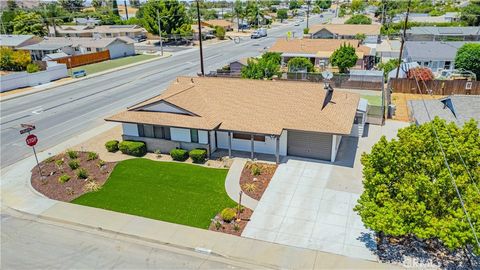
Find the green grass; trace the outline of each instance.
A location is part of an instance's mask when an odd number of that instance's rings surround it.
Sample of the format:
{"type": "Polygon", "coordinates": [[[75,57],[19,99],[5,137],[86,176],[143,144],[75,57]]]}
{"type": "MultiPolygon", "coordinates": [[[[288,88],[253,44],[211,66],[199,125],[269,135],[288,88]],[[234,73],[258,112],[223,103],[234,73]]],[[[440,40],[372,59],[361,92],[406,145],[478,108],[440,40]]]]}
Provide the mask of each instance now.
{"type": "Polygon", "coordinates": [[[367,100],[369,105],[380,106],[382,105],[382,96],[370,95],[361,95],[361,98],[363,98],[367,100]]]}
{"type": "Polygon", "coordinates": [[[118,163],[107,181],[100,191],[85,194],[72,201],[72,203],[106,209],[139,216],[206,229],[214,216],[224,208],[237,205],[225,192],[225,179],[228,171],[224,169],[215,169],[194,165],[170,162],[162,162],[139,158],[122,161],[118,163]]]}
{"type": "Polygon", "coordinates": [[[159,56],[153,55],[145,55],[142,54],[138,55],[120,58],[97,63],[78,67],[72,69],[73,71],[82,70],[86,70],[87,74],[88,75],[119,67],[146,60],[154,58],[159,56]]]}

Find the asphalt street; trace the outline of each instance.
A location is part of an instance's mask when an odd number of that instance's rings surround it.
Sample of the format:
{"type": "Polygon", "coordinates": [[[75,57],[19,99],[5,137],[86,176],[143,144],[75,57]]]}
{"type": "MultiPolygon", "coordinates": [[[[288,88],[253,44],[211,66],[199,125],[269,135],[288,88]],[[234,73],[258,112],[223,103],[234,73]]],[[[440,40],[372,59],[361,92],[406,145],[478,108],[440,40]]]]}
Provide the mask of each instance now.
{"type": "MultiPolygon", "coordinates": [[[[199,49],[195,47],[174,53],[172,57],[157,60],[140,65],[53,88],[48,90],[9,100],[2,100],[0,104],[0,113],[1,169],[33,154],[31,148],[25,145],[25,135],[19,135],[20,123],[34,123],[36,127],[34,133],[38,138],[37,151],[42,151],[104,123],[104,117],[111,115],[143,100],[159,94],[178,76],[187,75],[195,75],[200,72],[199,49]]],[[[204,48],[204,57],[205,73],[223,66],[234,60],[246,57],[258,56],[274,43],[276,38],[285,38],[287,31],[295,32],[295,36],[301,36],[306,23],[305,21],[296,26],[292,23],[286,24],[269,29],[268,37],[252,40],[248,37],[241,38],[239,43],[229,40],[217,44],[213,44],[204,48]]],[[[317,15],[311,17],[310,24],[326,21],[330,16],[321,17],[317,15]]]]}
{"type": "Polygon", "coordinates": [[[64,227],[57,224],[43,223],[21,217],[17,217],[9,214],[3,208],[1,218],[2,229],[1,234],[1,252],[0,269],[7,269],[237,269],[258,268],[249,264],[236,262],[213,255],[198,253],[192,250],[185,250],[141,241],[124,237],[116,236],[98,231],[89,231],[84,229],[64,227]]]}

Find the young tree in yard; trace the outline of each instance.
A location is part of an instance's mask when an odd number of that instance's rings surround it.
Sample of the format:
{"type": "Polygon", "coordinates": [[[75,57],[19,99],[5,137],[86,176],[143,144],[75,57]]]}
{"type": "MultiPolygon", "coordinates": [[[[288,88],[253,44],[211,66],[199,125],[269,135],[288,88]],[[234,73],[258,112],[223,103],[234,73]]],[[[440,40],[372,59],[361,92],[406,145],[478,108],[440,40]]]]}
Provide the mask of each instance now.
{"type": "Polygon", "coordinates": [[[478,1],[471,1],[468,5],[461,10],[461,15],[460,19],[465,22],[470,26],[480,26],[480,2],[478,1]]]}
{"type": "Polygon", "coordinates": [[[466,43],[458,50],[456,55],[455,62],[455,68],[462,68],[470,71],[476,74],[477,80],[480,80],[480,43],[466,43]]]}
{"type": "Polygon", "coordinates": [[[345,21],[345,24],[372,24],[372,22],[371,18],[370,18],[365,15],[361,14],[356,14],[358,15],[353,15],[352,17],[345,21]]]}
{"type": "Polygon", "coordinates": [[[181,29],[191,28],[191,22],[189,18],[186,13],[185,6],[176,0],[166,1],[160,1],[150,0],[144,4],[141,9],[144,22],[144,26],[147,31],[151,33],[158,34],[159,32],[157,16],[157,10],[160,17],[161,27],[163,36],[166,37],[171,34],[178,34],[183,30],[181,29]]]}
{"type": "Polygon", "coordinates": [[[360,41],[361,42],[362,42],[366,39],[366,35],[363,33],[357,33],[354,38],[360,41]]]}
{"type": "Polygon", "coordinates": [[[280,9],[278,10],[277,11],[277,19],[280,19],[281,22],[284,22],[282,21],[288,18],[288,11],[285,9],[280,9]]]}
{"type": "Polygon", "coordinates": [[[354,67],[358,59],[358,57],[356,54],[355,48],[348,44],[343,44],[340,48],[334,51],[330,58],[330,62],[332,66],[337,66],[342,74],[347,72],[349,68],[354,67]]]}
{"type": "Polygon", "coordinates": [[[268,53],[264,53],[260,59],[249,59],[247,62],[247,66],[243,67],[241,71],[242,78],[259,79],[270,79],[274,76],[280,76],[280,67],[281,57],[279,53],[266,52],[268,53]]]}
{"type": "Polygon", "coordinates": [[[291,58],[288,62],[288,70],[291,72],[304,72],[304,71],[308,72],[312,72],[313,70],[313,65],[311,61],[307,58],[303,57],[293,57],[295,58],[291,58]]]}
{"type": "Polygon", "coordinates": [[[437,118],[431,122],[418,126],[412,125],[398,131],[397,139],[389,141],[383,136],[373,147],[369,154],[362,154],[364,191],[354,209],[360,216],[366,227],[372,229],[382,237],[383,235],[408,238],[413,236],[423,240],[438,239],[449,249],[455,250],[471,246],[475,254],[480,255],[480,250],[476,244],[474,236],[461,205],[433,129],[435,127],[454,179],[476,232],[480,232],[480,195],[477,188],[480,183],[480,168],[478,164],[480,157],[480,137],[478,125],[473,119],[460,128],[452,122],[448,124],[443,120],[437,118]],[[458,150],[465,163],[465,167],[457,152],[458,150]]]}
{"type": "Polygon", "coordinates": [[[58,0],[58,3],[66,10],[70,12],[80,12],[81,10],[84,6],[84,0],[58,0]]]}
{"type": "Polygon", "coordinates": [[[390,60],[384,63],[379,63],[377,66],[378,69],[384,71],[384,76],[386,80],[387,77],[389,72],[393,70],[398,67],[398,59],[390,59],[390,60]]]}
{"type": "Polygon", "coordinates": [[[47,33],[45,26],[40,15],[36,13],[32,12],[28,12],[20,11],[15,17],[13,21],[13,34],[30,34],[42,37],[46,35],[47,33]]]}
{"type": "Polygon", "coordinates": [[[352,0],[350,7],[350,8],[353,13],[357,13],[363,11],[365,8],[365,4],[363,0],[352,0]]]}

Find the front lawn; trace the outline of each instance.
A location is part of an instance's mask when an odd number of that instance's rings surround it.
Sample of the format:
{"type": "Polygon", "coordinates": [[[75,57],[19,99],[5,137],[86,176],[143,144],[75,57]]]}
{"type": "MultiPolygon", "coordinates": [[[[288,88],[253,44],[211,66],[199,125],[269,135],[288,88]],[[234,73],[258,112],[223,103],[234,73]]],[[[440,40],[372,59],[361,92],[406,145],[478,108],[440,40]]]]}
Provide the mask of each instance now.
{"type": "Polygon", "coordinates": [[[141,54],[139,55],[129,56],[101,62],[82,66],[77,67],[72,69],[73,71],[84,70],[86,71],[87,75],[89,75],[111,69],[131,64],[150,59],[157,57],[157,55],[145,55],[141,54]]]}
{"type": "Polygon", "coordinates": [[[236,206],[235,202],[228,197],[225,190],[225,179],[228,171],[224,169],[215,169],[194,165],[170,162],[160,162],[140,158],[122,161],[118,163],[109,178],[100,191],[88,193],[72,201],[73,203],[106,209],[139,216],[206,229],[208,228],[212,218],[224,208],[236,206]]]}

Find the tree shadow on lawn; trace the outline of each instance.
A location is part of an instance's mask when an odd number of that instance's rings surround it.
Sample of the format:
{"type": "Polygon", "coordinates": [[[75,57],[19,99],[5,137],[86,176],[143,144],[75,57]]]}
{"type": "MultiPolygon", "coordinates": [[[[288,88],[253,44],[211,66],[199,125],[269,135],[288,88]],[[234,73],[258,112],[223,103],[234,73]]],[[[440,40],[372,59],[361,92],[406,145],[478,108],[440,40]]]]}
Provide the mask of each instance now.
{"type": "Polygon", "coordinates": [[[433,240],[423,241],[414,237],[404,238],[389,237],[389,236],[382,237],[381,242],[378,244],[374,238],[373,233],[363,233],[357,238],[372,252],[379,257],[381,262],[400,264],[409,267],[431,268],[452,269],[480,269],[480,256],[475,256],[470,252],[469,256],[472,264],[472,266],[462,250],[450,251],[437,240],[433,240]]]}

